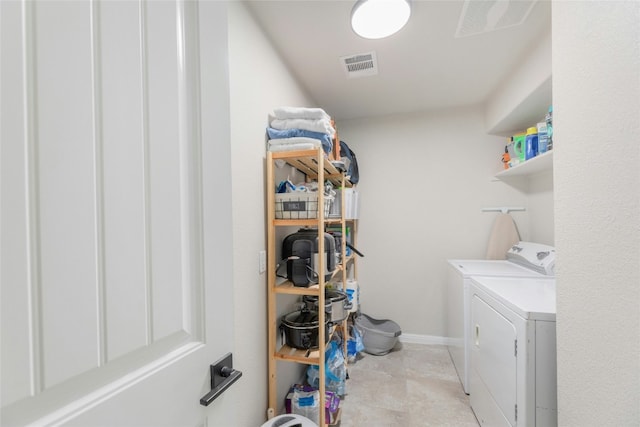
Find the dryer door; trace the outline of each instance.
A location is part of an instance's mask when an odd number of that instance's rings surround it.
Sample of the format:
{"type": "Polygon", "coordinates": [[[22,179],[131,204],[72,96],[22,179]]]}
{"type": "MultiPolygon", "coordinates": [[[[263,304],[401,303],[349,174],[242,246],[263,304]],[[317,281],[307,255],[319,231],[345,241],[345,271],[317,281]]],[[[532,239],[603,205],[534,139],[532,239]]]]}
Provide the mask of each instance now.
{"type": "Polygon", "coordinates": [[[472,322],[473,327],[472,336],[472,368],[474,379],[472,383],[471,394],[472,406],[482,424],[485,420],[487,425],[516,425],[516,405],[517,401],[516,376],[517,372],[515,347],[517,335],[516,328],[514,324],[478,295],[474,294],[471,302],[472,322]]]}

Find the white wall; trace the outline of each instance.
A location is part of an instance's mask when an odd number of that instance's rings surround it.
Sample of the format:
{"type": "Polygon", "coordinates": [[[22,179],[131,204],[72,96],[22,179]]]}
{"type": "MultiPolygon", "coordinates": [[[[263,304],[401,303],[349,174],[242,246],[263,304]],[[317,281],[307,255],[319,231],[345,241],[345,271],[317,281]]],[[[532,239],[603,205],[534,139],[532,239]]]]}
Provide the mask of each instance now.
{"type": "Polygon", "coordinates": [[[637,426],[640,422],[640,174],[640,147],[638,140],[640,129],[640,2],[553,2],[553,76],[556,246],[558,251],[557,292],[558,388],[559,426],[637,426]]]}
{"type": "MultiPolygon", "coordinates": [[[[497,213],[481,213],[483,207],[506,206],[527,206],[527,193],[491,178],[502,169],[501,156],[504,151],[505,138],[486,135],[483,109],[472,108],[379,118],[344,121],[338,123],[340,136],[356,153],[360,168],[361,219],[359,224],[358,247],[366,256],[359,261],[359,282],[361,286],[362,311],[376,318],[389,318],[400,324],[404,334],[415,334],[431,338],[444,336],[446,263],[447,258],[485,258],[489,234],[497,213]]],[[[513,212],[523,238],[529,238],[528,212],[513,212]]]]}
{"type": "MultiPolygon", "coordinates": [[[[234,274],[235,314],[234,318],[235,336],[234,366],[243,371],[243,377],[233,387],[238,387],[242,399],[232,410],[238,410],[238,426],[260,426],[266,419],[267,399],[267,295],[266,274],[258,274],[258,251],[266,249],[265,192],[265,130],[268,123],[268,115],[276,107],[284,105],[303,106],[315,106],[310,98],[301,88],[287,69],[276,52],[258,27],[243,3],[229,2],[229,57],[231,113],[232,177],[219,185],[231,185],[233,190],[234,244],[232,249],[234,261],[233,270],[234,274]]],[[[299,380],[300,366],[289,363],[278,363],[279,378],[284,387],[299,380]]]]}
{"type": "MultiPolygon", "coordinates": [[[[543,120],[552,99],[551,28],[548,32],[527,49],[525,54],[503,82],[494,91],[484,106],[484,113],[486,132],[493,135],[502,135],[507,137],[523,131],[543,120]]],[[[553,186],[553,171],[546,171],[524,178],[511,178],[506,182],[527,194],[527,222],[529,233],[528,239],[535,242],[554,245],[553,186]]]]}
{"type": "Polygon", "coordinates": [[[552,93],[551,34],[550,28],[547,33],[528,48],[514,69],[510,71],[507,77],[494,91],[485,105],[485,118],[487,131],[491,134],[510,136],[531,126],[543,119],[551,100],[552,93]]]}
{"type": "MultiPolygon", "coordinates": [[[[363,308],[370,315],[398,320],[405,333],[442,337],[444,260],[451,257],[483,257],[493,215],[480,213],[481,207],[506,204],[528,206],[528,213],[514,213],[524,239],[556,244],[559,253],[558,304],[558,389],[561,425],[629,425],[638,423],[639,382],[638,251],[638,145],[620,143],[638,134],[638,3],[554,3],[553,61],[556,132],[555,173],[555,238],[548,230],[550,195],[548,174],[517,187],[489,180],[498,169],[503,139],[486,135],[481,110],[471,109],[338,123],[341,137],[356,151],[361,167],[362,218],[358,245],[367,257],[360,260],[363,308]],[[532,219],[535,211],[548,219],[541,223],[532,219]],[[389,305],[389,295],[400,304],[389,305]],[[586,256],[582,248],[587,248],[593,256],[586,256]]],[[[264,198],[264,130],[268,112],[278,105],[312,105],[311,101],[294,81],[242,5],[232,5],[230,13],[230,55],[234,209],[235,363],[246,374],[236,385],[249,400],[242,405],[240,425],[260,425],[266,406],[266,337],[266,291],[265,276],[257,274],[257,251],[265,247],[264,198]]]]}
{"type": "MultiPolygon", "coordinates": [[[[638,309],[638,144],[620,144],[638,133],[638,3],[555,3],[553,11],[553,84],[556,128],[555,175],[555,236],[547,225],[553,222],[549,174],[511,187],[489,179],[499,168],[500,138],[486,136],[481,113],[473,109],[339,123],[340,136],[355,150],[361,165],[362,220],[359,247],[367,256],[360,260],[363,308],[370,315],[398,320],[404,332],[442,337],[442,286],[446,257],[483,257],[493,215],[479,213],[482,206],[507,204],[528,206],[528,214],[514,213],[524,239],[556,244],[560,255],[558,263],[558,389],[560,425],[637,425],[639,416],[638,309]],[[390,294],[399,304],[388,304],[390,294]]],[[[265,116],[275,105],[307,105],[310,101],[294,82],[242,6],[231,7],[230,28],[234,194],[254,194],[255,188],[263,188],[264,168],[263,153],[265,116]]],[[[238,384],[246,396],[252,396],[250,405],[243,406],[242,425],[258,425],[266,405],[266,341],[260,319],[266,319],[265,277],[257,274],[257,250],[264,248],[264,193],[259,197],[235,197],[233,204],[235,219],[236,357],[246,376],[238,384]]]]}

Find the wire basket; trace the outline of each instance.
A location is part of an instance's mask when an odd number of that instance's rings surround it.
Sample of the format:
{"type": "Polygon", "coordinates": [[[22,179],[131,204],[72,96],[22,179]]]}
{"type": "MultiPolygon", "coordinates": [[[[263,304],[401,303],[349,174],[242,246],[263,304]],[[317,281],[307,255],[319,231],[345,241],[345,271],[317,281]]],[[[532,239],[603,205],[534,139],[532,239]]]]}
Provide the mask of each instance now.
{"type": "MultiPolygon", "coordinates": [[[[314,192],[292,192],[290,193],[276,193],[275,198],[275,219],[313,219],[318,218],[318,193],[314,192]]],[[[328,218],[333,201],[333,196],[324,195],[324,215],[328,218]]]]}

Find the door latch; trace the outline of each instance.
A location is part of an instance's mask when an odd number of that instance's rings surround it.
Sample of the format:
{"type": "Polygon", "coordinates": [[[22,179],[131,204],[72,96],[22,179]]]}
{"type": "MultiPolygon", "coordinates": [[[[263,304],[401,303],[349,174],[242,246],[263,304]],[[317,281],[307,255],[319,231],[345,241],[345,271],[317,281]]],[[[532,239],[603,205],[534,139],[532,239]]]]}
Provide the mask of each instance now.
{"type": "Polygon", "coordinates": [[[225,391],[242,376],[242,372],[233,369],[232,353],[229,353],[214,364],[210,365],[211,385],[211,391],[200,399],[200,405],[207,406],[225,391]]]}

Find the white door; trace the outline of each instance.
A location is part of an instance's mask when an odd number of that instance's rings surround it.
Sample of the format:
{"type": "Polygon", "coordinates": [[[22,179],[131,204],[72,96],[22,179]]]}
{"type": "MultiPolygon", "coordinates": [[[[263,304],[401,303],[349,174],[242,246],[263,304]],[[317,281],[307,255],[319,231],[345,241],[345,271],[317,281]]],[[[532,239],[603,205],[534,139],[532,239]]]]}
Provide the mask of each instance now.
{"type": "Polygon", "coordinates": [[[233,408],[229,409],[229,390],[205,409],[198,401],[210,389],[209,365],[232,349],[231,199],[228,182],[230,174],[226,5],[220,2],[160,1],[57,1],[3,0],[0,6],[2,95],[1,112],[1,231],[2,425],[155,426],[234,425],[233,408]]]}

